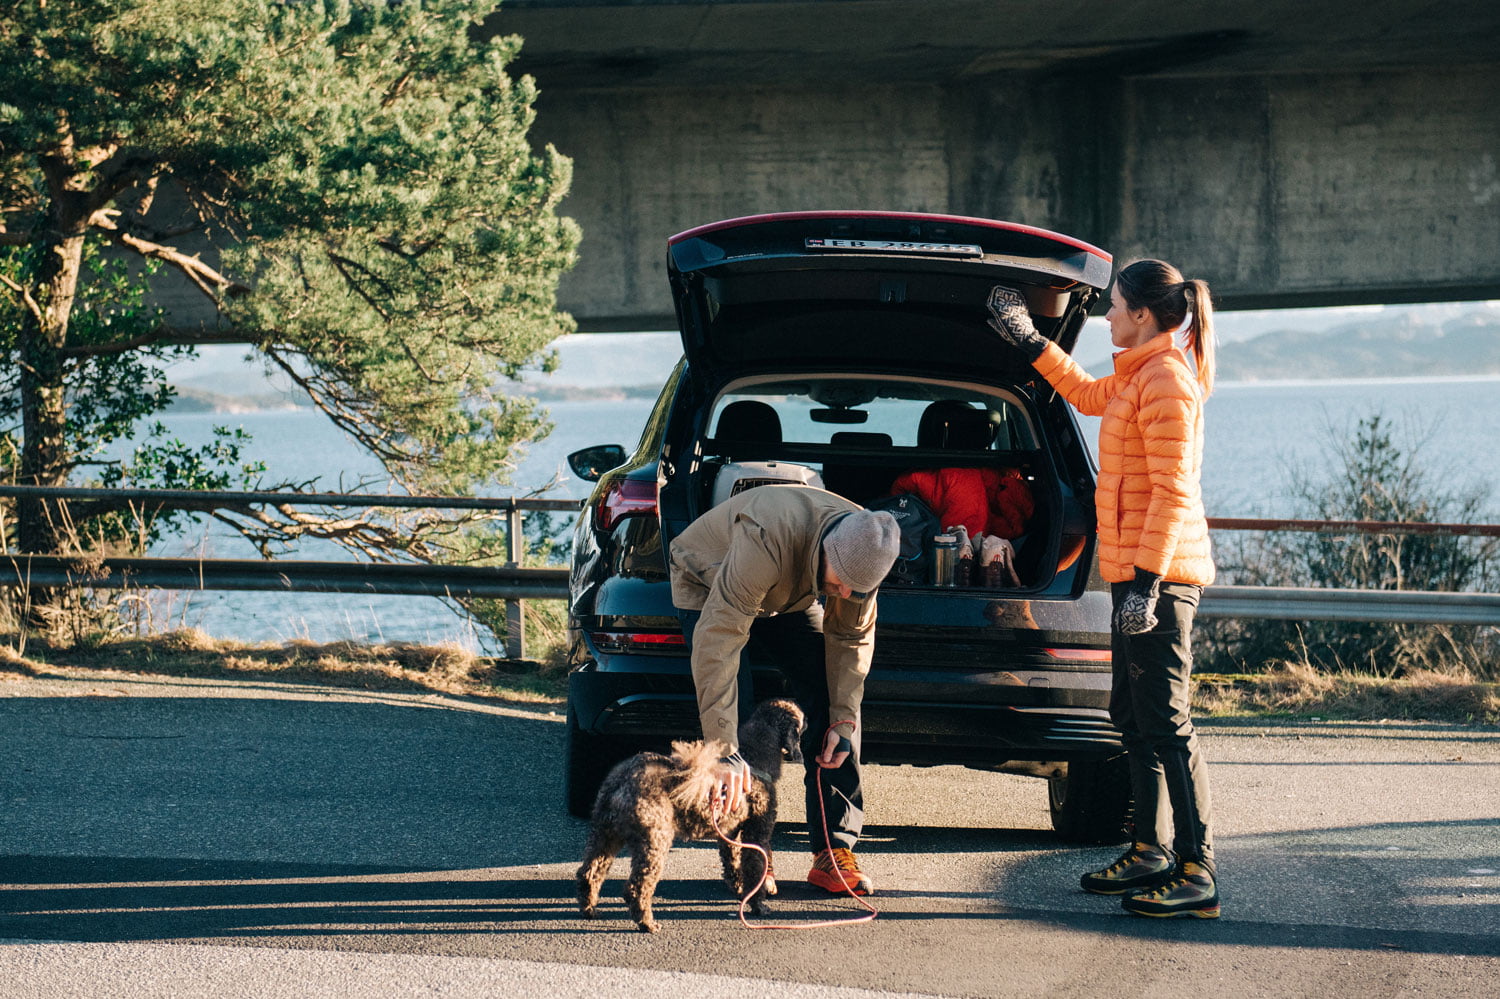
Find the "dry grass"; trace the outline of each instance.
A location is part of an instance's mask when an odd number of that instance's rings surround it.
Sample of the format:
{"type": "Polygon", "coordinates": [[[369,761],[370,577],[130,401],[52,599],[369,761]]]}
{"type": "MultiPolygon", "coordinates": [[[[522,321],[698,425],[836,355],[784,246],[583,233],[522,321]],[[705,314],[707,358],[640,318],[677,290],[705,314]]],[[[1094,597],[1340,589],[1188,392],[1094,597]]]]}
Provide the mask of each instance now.
{"type": "MultiPolygon", "coordinates": [[[[244,677],[372,690],[431,692],[528,703],[558,703],[565,697],[565,674],[561,668],[543,663],[480,657],[457,645],[321,643],[295,641],[280,645],[255,645],[213,638],[194,628],[142,638],[121,638],[100,644],[63,647],[31,639],[21,654],[0,635],[0,673],[45,676],[107,671],[200,678],[244,677]]],[[[1285,662],[1257,674],[1195,674],[1193,707],[1201,716],[1314,716],[1326,719],[1443,721],[1470,724],[1500,724],[1500,684],[1447,673],[1415,673],[1398,679],[1318,671],[1304,663],[1285,662]]]]}
{"type": "Polygon", "coordinates": [[[213,638],[193,628],[142,638],[122,638],[95,645],[59,646],[31,639],[20,655],[14,643],[0,645],[0,671],[43,677],[61,670],[112,671],[139,674],[203,678],[245,677],[373,690],[432,692],[528,703],[554,703],[565,695],[563,671],[534,662],[481,657],[455,644],[429,645],[396,642],[371,645],[342,642],[322,644],[297,640],[282,645],[250,644],[213,638]]]}
{"type": "Polygon", "coordinates": [[[1485,724],[1500,724],[1500,684],[1475,680],[1470,675],[1417,671],[1396,679],[1357,674],[1321,672],[1304,663],[1284,662],[1260,674],[1199,674],[1194,677],[1193,710],[1205,716],[1315,716],[1327,719],[1356,720],[1419,720],[1485,724]]]}

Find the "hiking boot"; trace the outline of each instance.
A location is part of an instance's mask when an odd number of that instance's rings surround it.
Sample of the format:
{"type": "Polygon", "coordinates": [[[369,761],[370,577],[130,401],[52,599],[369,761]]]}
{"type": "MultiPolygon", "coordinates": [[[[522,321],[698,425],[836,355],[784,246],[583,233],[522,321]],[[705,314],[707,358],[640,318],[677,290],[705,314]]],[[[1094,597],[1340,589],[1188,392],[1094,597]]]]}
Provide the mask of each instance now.
{"type": "Polygon", "coordinates": [[[1100,894],[1115,895],[1149,890],[1170,881],[1176,873],[1175,859],[1168,853],[1143,842],[1137,842],[1111,865],[1099,871],[1085,873],[1080,880],[1081,887],[1087,891],[1100,894]]]}
{"type": "Polygon", "coordinates": [[[1218,918],[1220,914],[1220,905],[1214,877],[1207,869],[1195,862],[1184,862],[1176,876],[1166,883],[1150,891],[1129,896],[1122,901],[1123,909],[1134,914],[1164,918],[1176,917],[1209,919],[1218,918]]]}
{"type": "Polygon", "coordinates": [[[835,894],[874,895],[873,884],[869,877],[860,870],[853,851],[846,848],[833,848],[816,854],[807,878],[809,884],[835,894]]]}

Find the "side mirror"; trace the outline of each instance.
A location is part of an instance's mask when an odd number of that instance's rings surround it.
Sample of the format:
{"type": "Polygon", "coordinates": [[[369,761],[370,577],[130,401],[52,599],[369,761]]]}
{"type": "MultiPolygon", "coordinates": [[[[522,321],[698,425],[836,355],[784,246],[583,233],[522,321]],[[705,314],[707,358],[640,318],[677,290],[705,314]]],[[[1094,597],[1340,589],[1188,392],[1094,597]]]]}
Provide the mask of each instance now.
{"type": "Polygon", "coordinates": [[[623,446],[613,444],[587,447],[569,454],[566,459],[570,468],[577,477],[586,481],[597,482],[604,473],[624,463],[628,454],[623,446]]]}

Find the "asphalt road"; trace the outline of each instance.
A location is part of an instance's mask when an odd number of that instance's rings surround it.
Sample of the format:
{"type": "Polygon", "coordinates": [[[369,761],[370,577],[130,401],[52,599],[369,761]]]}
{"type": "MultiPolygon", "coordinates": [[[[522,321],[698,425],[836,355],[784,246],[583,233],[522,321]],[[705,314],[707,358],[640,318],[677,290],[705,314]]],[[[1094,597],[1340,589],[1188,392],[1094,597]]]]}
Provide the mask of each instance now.
{"type": "MultiPolygon", "coordinates": [[[[438,697],[343,692],[251,681],[43,680],[0,673],[0,807],[0,997],[128,996],[829,996],[1298,996],[1497,995],[1500,969],[1500,732],[1440,725],[1204,723],[1216,799],[1224,917],[1215,922],[1142,920],[1076,888],[1077,873],[1113,860],[1116,849],[1065,847],[1049,834],[1042,782],[951,768],[870,768],[864,864],[877,880],[879,918],[866,925],[802,931],[746,931],[718,882],[711,845],[679,845],[658,895],[659,935],[636,934],[618,897],[623,860],[606,889],[605,919],[579,921],[571,887],[585,829],[560,807],[561,714],[438,697]]],[[[783,787],[778,922],[855,916],[855,904],[817,899],[795,881],[808,849],[795,776],[783,787]]]]}

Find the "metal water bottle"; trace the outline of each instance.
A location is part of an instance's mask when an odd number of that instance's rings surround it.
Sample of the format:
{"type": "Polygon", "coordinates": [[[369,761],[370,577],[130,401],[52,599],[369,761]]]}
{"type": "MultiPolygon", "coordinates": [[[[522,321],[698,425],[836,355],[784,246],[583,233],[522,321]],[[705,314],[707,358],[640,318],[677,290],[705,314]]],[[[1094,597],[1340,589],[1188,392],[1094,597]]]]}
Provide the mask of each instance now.
{"type": "Polygon", "coordinates": [[[954,574],[956,569],[959,544],[957,535],[944,533],[933,536],[932,544],[932,566],[931,583],[940,586],[954,586],[954,574]]]}

